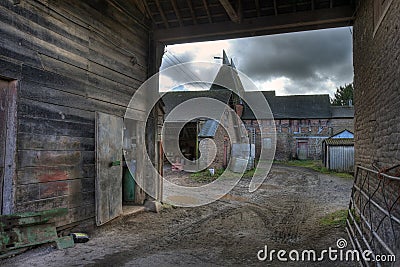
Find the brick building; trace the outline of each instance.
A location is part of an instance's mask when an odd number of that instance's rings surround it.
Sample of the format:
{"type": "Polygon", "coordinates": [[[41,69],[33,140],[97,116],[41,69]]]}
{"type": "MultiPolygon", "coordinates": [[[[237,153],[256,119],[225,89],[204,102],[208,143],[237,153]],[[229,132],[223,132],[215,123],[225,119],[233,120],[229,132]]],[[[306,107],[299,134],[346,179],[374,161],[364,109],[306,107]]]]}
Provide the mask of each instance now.
{"type": "MultiPolygon", "coordinates": [[[[264,118],[258,118],[262,125],[259,125],[253,113],[247,104],[244,104],[244,110],[241,118],[249,133],[255,132],[254,138],[249,134],[249,141],[255,145],[255,157],[259,158],[262,141],[260,135],[260,127],[267,132],[271,132],[275,126],[277,139],[275,159],[279,160],[300,159],[309,159],[318,160],[322,158],[322,142],[331,136],[345,130],[354,131],[354,108],[350,106],[339,107],[330,105],[329,95],[310,95],[276,96],[274,91],[262,91],[264,96],[268,102],[274,117],[274,121],[264,118]]],[[[215,161],[209,166],[216,168],[226,167],[232,145],[227,145],[229,140],[228,134],[224,128],[228,128],[236,122],[229,116],[229,112],[226,112],[220,122],[212,121],[198,122],[198,140],[194,131],[190,138],[191,142],[181,139],[181,143],[193,143],[191,147],[196,147],[194,142],[211,137],[216,145],[215,161]]],[[[225,103],[229,103],[232,93],[225,89],[207,91],[189,92],[171,92],[165,95],[163,100],[166,105],[167,115],[175,105],[193,97],[200,97],[223,98],[225,103]]],[[[202,150],[207,153],[213,147],[204,143],[202,150]]],[[[182,151],[194,150],[181,146],[182,151]]],[[[246,92],[247,95],[253,92],[246,92]]],[[[188,124],[185,128],[190,128],[188,124]]],[[[207,143],[212,142],[208,139],[207,143]]]]}
{"type": "MultiPolygon", "coordinates": [[[[274,117],[274,122],[264,118],[258,118],[261,122],[260,127],[267,131],[269,127],[275,125],[277,137],[275,159],[279,160],[300,159],[321,159],[321,155],[322,141],[331,136],[346,129],[354,132],[354,127],[353,123],[354,117],[354,108],[350,106],[340,107],[331,106],[330,102],[329,95],[304,95],[282,96],[276,96],[274,91],[264,91],[263,94],[269,104],[274,117]]],[[[259,126],[252,111],[245,105],[244,111],[242,119],[249,130],[254,128],[256,132],[255,142],[256,148],[256,159],[259,154],[261,143],[259,126]]],[[[251,92],[246,93],[251,95],[251,92]]]]}

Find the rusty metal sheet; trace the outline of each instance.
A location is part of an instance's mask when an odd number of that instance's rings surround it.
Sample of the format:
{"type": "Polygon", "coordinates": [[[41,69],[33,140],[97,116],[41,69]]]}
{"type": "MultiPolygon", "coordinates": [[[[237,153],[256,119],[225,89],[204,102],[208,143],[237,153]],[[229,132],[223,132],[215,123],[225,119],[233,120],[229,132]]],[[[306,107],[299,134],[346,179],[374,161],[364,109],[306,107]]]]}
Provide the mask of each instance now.
{"type": "MultiPolygon", "coordinates": [[[[6,215],[0,215],[0,259],[19,252],[21,248],[24,248],[36,245],[57,241],[59,241],[58,238],[55,225],[51,220],[57,217],[66,215],[69,211],[65,208],[56,209],[37,212],[29,212],[6,215]]],[[[63,244],[63,247],[68,247],[68,244],[63,244]]],[[[60,240],[61,243],[64,240],[60,240]]]]}
{"type": "Polygon", "coordinates": [[[97,225],[101,225],[119,216],[122,212],[122,153],[123,119],[119,117],[99,112],[96,112],[96,174],[95,185],[96,191],[95,195],[96,203],[96,221],[97,225]]]}

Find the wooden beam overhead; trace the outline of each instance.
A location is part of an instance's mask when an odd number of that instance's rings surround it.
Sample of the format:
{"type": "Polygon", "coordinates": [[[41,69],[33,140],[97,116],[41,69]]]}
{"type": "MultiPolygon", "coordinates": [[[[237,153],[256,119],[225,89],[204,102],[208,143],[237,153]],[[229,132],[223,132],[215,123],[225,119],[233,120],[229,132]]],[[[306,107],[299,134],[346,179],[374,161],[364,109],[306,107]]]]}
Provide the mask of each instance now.
{"type": "Polygon", "coordinates": [[[155,0],[158,10],[161,16],[165,26],[168,30],[169,27],[168,21],[167,19],[160,4],[159,0],[155,0]]]}
{"type": "Polygon", "coordinates": [[[239,19],[239,23],[241,23],[243,19],[243,5],[242,0],[237,0],[237,14],[239,19]]]}
{"type": "Polygon", "coordinates": [[[192,2],[192,0],[187,0],[187,5],[188,3],[189,8],[192,18],[194,24],[196,25],[197,23],[196,14],[195,14],[192,2]]]}
{"type": "Polygon", "coordinates": [[[178,20],[180,26],[181,26],[182,28],[183,24],[182,18],[179,12],[179,10],[177,5],[176,0],[171,0],[171,3],[173,7],[175,14],[178,20]]]}
{"type": "Polygon", "coordinates": [[[149,16],[148,12],[147,12],[144,4],[142,0],[134,0],[134,2],[142,14],[144,14],[144,15],[149,17],[149,16]]]}
{"type": "Polygon", "coordinates": [[[237,13],[229,1],[230,0],[219,0],[221,4],[224,8],[229,17],[233,22],[237,23],[241,20],[240,19],[237,13]]]}
{"type": "Polygon", "coordinates": [[[274,11],[276,17],[278,15],[278,11],[277,4],[276,0],[273,1],[274,7],[274,11]]]}
{"type": "Polygon", "coordinates": [[[275,16],[267,16],[251,19],[244,19],[242,23],[238,24],[231,21],[228,22],[214,23],[211,28],[208,24],[200,25],[188,26],[166,30],[156,30],[154,33],[155,40],[167,44],[211,40],[217,40],[229,38],[237,38],[281,33],[337,27],[350,26],[354,20],[354,8],[351,6],[346,6],[342,7],[337,7],[330,9],[320,9],[313,11],[307,11],[294,13],[282,14],[275,16]]]}
{"type": "Polygon", "coordinates": [[[203,0],[203,4],[206,11],[208,17],[209,23],[213,23],[210,10],[208,6],[207,0],[203,0]]]}
{"type": "Polygon", "coordinates": [[[260,17],[261,13],[260,6],[260,4],[259,0],[255,0],[256,11],[257,13],[257,17],[260,17]]]}
{"type": "Polygon", "coordinates": [[[146,0],[138,0],[138,2],[142,2],[142,3],[145,8],[146,12],[152,21],[154,25],[156,23],[154,18],[149,8],[148,4],[146,0]]]}

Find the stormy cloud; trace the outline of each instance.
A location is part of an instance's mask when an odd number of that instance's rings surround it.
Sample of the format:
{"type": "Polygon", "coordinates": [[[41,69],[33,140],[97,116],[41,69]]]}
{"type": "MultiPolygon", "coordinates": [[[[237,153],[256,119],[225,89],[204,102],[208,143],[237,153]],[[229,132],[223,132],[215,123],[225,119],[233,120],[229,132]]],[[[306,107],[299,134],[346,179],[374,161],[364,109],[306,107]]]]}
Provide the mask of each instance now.
{"type": "Polygon", "coordinates": [[[163,67],[170,65],[174,55],[181,62],[186,62],[198,60],[213,62],[219,62],[212,58],[221,55],[224,48],[229,56],[233,58],[237,68],[253,80],[260,90],[276,90],[278,94],[305,94],[326,93],[333,94],[337,87],[353,81],[352,46],[352,39],[351,28],[342,28],[284,34],[222,41],[172,46],[167,47],[167,56],[164,60],[163,67]]]}

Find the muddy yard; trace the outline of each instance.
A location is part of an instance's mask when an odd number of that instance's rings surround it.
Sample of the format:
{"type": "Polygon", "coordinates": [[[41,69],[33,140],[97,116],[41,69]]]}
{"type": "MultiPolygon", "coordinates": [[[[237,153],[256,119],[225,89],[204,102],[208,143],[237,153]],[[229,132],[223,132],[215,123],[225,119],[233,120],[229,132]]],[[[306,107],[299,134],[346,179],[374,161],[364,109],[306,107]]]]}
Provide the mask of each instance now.
{"type": "MultiPolygon", "coordinates": [[[[297,250],[314,249],[318,251],[331,247],[336,248],[336,241],[340,238],[348,239],[345,229],[341,224],[335,226],[323,224],[320,219],[339,210],[347,209],[353,180],[319,173],[305,168],[274,165],[268,177],[260,189],[253,193],[248,192],[247,184],[251,179],[243,179],[232,192],[218,201],[208,205],[194,208],[180,208],[166,207],[159,213],[140,213],[101,228],[93,235],[88,243],[76,244],[74,248],[59,250],[49,247],[37,248],[18,256],[0,262],[4,266],[171,266],[175,265],[210,266],[247,266],[251,265],[274,266],[353,266],[356,264],[328,261],[312,264],[308,262],[278,262],[278,260],[261,262],[257,259],[257,252],[267,245],[269,250],[274,249],[297,250]]],[[[180,175],[180,179],[190,180],[186,175],[180,175]]]]}

